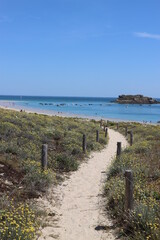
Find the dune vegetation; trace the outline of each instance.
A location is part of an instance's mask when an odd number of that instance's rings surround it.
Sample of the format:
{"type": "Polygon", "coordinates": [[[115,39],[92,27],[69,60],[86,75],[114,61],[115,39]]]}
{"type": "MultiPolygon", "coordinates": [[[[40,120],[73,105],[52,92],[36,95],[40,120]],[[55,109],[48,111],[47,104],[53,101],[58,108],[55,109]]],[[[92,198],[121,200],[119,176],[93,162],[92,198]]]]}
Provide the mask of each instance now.
{"type": "MultiPolygon", "coordinates": [[[[105,190],[106,195],[107,195],[109,210],[112,216],[121,230],[119,236],[126,239],[143,240],[160,240],[160,126],[148,125],[144,125],[137,123],[119,123],[119,131],[123,134],[125,134],[125,127],[128,126],[128,131],[132,130],[133,132],[134,140],[133,145],[124,150],[121,155],[114,160],[112,165],[109,170],[105,190]],[[134,188],[134,203],[133,210],[129,213],[124,210],[125,201],[125,180],[124,176],[125,170],[133,170],[134,188]]],[[[114,129],[118,129],[116,123],[111,123],[110,121],[109,126],[114,129]]],[[[129,134],[128,139],[129,141],[129,134]]]]}
{"type": "Polygon", "coordinates": [[[37,197],[43,193],[45,193],[51,183],[55,184],[63,179],[63,173],[77,170],[80,163],[88,156],[91,151],[96,151],[102,149],[107,142],[104,132],[100,127],[99,123],[93,120],[87,120],[75,118],[71,118],[53,117],[45,115],[41,115],[30,113],[12,111],[0,109],[0,205],[1,209],[0,214],[0,239],[4,240],[9,239],[28,239],[26,240],[34,239],[35,233],[38,229],[38,225],[36,221],[37,217],[28,200],[37,197]],[[41,168],[41,158],[42,144],[48,144],[48,169],[43,172],[41,168]],[[82,137],[85,132],[87,139],[87,151],[84,155],[82,147],[82,137]],[[99,130],[99,142],[96,141],[96,130],[99,130]]]}

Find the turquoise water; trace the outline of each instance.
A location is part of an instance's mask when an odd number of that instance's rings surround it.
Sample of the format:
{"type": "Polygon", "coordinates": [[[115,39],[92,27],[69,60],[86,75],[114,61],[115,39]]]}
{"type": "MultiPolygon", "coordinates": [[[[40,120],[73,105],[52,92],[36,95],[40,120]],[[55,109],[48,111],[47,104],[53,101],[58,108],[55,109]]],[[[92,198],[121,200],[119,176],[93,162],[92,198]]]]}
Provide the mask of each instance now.
{"type": "Polygon", "coordinates": [[[8,105],[11,107],[17,107],[25,109],[36,109],[43,110],[66,113],[70,114],[74,114],[82,116],[98,117],[102,118],[122,120],[140,121],[144,121],[156,123],[158,121],[160,121],[160,104],[148,105],[122,105],[114,103],[115,98],[97,98],[75,97],[44,97],[14,96],[0,96],[1,104],[7,104],[2,101],[7,100],[13,102],[8,105]]]}

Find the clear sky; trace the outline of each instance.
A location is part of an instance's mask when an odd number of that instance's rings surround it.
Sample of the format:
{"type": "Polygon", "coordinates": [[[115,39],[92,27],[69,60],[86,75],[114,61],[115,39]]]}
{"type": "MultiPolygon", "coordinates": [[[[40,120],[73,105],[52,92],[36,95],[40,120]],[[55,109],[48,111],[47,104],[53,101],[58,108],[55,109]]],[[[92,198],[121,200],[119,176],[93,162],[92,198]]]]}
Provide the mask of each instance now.
{"type": "Polygon", "coordinates": [[[0,94],[25,95],[73,96],[98,96],[102,97],[111,96],[116,96],[123,93],[128,94],[140,93],[154,97],[160,97],[160,0],[0,0],[0,94]]]}

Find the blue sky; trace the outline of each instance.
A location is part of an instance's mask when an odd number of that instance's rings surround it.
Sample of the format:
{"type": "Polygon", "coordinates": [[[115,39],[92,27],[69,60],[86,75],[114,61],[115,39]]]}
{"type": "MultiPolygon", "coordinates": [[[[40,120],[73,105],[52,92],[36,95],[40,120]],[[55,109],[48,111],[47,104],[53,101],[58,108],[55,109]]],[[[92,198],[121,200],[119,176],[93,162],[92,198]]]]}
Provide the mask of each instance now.
{"type": "Polygon", "coordinates": [[[160,97],[160,1],[158,0],[0,0],[0,94],[25,95],[73,96],[98,96],[102,97],[111,96],[116,96],[123,93],[128,94],[140,93],[154,97],[160,97]]]}

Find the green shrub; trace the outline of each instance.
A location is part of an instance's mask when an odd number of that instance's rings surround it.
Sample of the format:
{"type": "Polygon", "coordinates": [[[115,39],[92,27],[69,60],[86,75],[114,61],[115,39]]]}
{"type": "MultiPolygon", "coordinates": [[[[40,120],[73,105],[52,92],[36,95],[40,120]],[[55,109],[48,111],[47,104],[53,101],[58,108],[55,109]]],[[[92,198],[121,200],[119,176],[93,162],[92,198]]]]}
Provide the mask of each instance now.
{"type": "Polygon", "coordinates": [[[31,240],[35,239],[37,228],[38,230],[38,225],[37,223],[35,214],[28,204],[20,203],[15,203],[15,201],[7,199],[7,204],[3,205],[3,210],[0,211],[0,239],[2,240],[6,240],[13,239],[17,240],[21,239],[25,240],[31,240]]]}
{"type": "MultiPolygon", "coordinates": [[[[148,239],[151,240],[156,240],[160,239],[160,230],[159,226],[160,220],[160,207],[159,203],[160,197],[160,167],[159,163],[160,149],[160,145],[159,141],[160,137],[160,126],[144,125],[136,123],[120,123],[119,130],[123,135],[125,132],[125,126],[128,126],[128,130],[132,130],[134,135],[134,143],[132,147],[129,147],[123,151],[120,158],[115,158],[114,162],[109,170],[105,190],[107,196],[108,202],[110,209],[112,215],[116,216],[117,221],[120,225],[122,230],[121,233],[125,239],[144,240],[148,239]],[[134,177],[134,208],[130,213],[126,213],[124,207],[125,202],[124,201],[125,188],[124,173],[128,169],[132,169],[134,177]]],[[[110,124],[112,128],[116,129],[116,123],[110,124]]]]}
{"type": "Polygon", "coordinates": [[[24,180],[25,185],[26,183],[26,189],[30,191],[36,191],[34,190],[45,191],[50,185],[50,184],[54,182],[55,180],[55,176],[52,171],[48,169],[49,170],[42,171],[40,163],[33,160],[28,160],[23,163],[23,168],[26,174],[24,180]]]}
{"type": "Polygon", "coordinates": [[[69,156],[65,154],[58,154],[56,158],[56,166],[55,166],[58,171],[64,171],[66,172],[73,171],[77,170],[78,166],[78,162],[76,161],[75,160],[71,155],[69,156]]]}

